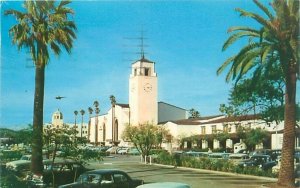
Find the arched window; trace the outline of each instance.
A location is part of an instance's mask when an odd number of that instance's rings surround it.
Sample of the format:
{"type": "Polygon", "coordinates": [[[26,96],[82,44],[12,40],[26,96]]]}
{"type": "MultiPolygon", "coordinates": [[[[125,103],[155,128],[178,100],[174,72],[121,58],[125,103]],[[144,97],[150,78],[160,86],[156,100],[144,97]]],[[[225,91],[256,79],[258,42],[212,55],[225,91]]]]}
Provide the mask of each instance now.
{"type": "Polygon", "coordinates": [[[103,124],[103,142],[105,142],[106,138],[106,126],[104,122],[103,124]]]}
{"type": "Polygon", "coordinates": [[[118,141],[118,120],[115,120],[114,129],[114,133],[115,141],[118,141]]]}

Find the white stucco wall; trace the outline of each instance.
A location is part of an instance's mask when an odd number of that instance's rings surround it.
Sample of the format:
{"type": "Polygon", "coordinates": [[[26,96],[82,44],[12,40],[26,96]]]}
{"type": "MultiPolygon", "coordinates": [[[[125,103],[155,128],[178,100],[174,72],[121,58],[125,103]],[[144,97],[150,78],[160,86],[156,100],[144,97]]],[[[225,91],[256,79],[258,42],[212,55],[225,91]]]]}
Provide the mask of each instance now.
{"type": "Polygon", "coordinates": [[[187,112],[186,110],[169,104],[162,102],[158,102],[158,122],[174,121],[176,120],[187,119],[187,112]]]}
{"type": "MultiPolygon", "coordinates": [[[[113,115],[113,109],[111,108],[108,112],[108,113],[104,115],[98,116],[98,142],[101,142],[105,141],[105,145],[111,145],[111,141],[113,137],[112,121],[113,115]],[[104,131],[104,124],[105,126],[105,140],[104,138],[104,134],[103,129],[104,131]]],[[[120,143],[119,145],[123,145],[124,143],[121,138],[122,132],[123,132],[125,127],[129,122],[129,109],[127,108],[123,108],[120,106],[116,105],[114,109],[114,114],[115,112],[114,118],[115,122],[117,119],[118,125],[118,133],[117,140],[121,142],[120,143]]],[[[94,143],[95,141],[95,129],[96,117],[92,117],[91,120],[90,138],[90,142],[94,143]]]]}

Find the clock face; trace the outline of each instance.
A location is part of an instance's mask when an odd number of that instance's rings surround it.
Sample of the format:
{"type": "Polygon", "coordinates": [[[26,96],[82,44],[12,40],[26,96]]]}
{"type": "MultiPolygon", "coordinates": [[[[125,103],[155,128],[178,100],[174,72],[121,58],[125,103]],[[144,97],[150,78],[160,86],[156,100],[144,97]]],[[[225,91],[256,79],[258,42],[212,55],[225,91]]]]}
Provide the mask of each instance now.
{"type": "Polygon", "coordinates": [[[144,86],[144,91],[148,92],[152,91],[152,85],[148,83],[147,82],[144,86]]]}

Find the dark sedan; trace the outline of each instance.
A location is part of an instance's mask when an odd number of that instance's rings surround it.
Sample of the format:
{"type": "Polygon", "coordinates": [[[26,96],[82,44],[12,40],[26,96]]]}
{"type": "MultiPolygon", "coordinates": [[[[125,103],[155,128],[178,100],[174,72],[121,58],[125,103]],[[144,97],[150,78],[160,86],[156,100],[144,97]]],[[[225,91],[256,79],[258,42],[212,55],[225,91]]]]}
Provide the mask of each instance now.
{"type": "Polygon", "coordinates": [[[43,176],[39,177],[34,176],[33,174],[29,174],[27,177],[29,187],[45,187],[49,186],[56,187],[59,185],[70,183],[74,182],[79,176],[80,174],[93,169],[89,169],[85,168],[81,163],[71,160],[63,159],[61,160],[56,160],[53,164],[51,160],[45,161],[44,162],[44,167],[43,176]]]}
{"type": "Polygon", "coordinates": [[[245,167],[249,166],[253,166],[261,168],[264,170],[266,170],[270,169],[277,164],[276,161],[272,160],[270,156],[268,155],[253,155],[250,159],[242,161],[237,165],[245,167]]]}
{"type": "Polygon", "coordinates": [[[98,170],[94,170],[84,173],[78,178],[76,182],[70,184],[64,185],[59,186],[59,188],[135,188],[140,185],[143,184],[143,180],[136,180],[131,178],[127,173],[120,170],[104,169],[100,169],[98,170]]]}

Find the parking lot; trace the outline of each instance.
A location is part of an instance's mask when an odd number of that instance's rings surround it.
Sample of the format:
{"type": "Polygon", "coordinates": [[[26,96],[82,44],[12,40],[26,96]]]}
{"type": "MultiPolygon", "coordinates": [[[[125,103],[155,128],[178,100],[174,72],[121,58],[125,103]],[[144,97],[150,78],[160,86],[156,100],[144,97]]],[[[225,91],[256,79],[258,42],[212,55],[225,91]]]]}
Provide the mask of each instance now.
{"type": "Polygon", "coordinates": [[[276,181],[276,179],[250,176],[227,173],[210,171],[208,170],[203,170],[179,167],[175,168],[171,166],[159,165],[151,164],[153,165],[145,164],[140,162],[140,156],[114,155],[109,157],[105,157],[103,161],[94,162],[90,162],[88,168],[114,169],[118,169],[123,170],[129,174],[132,178],[143,179],[145,183],[156,182],[170,181],[187,183],[194,188],[241,188],[239,187],[248,188],[260,187],[264,184],[272,183],[276,181]]]}

